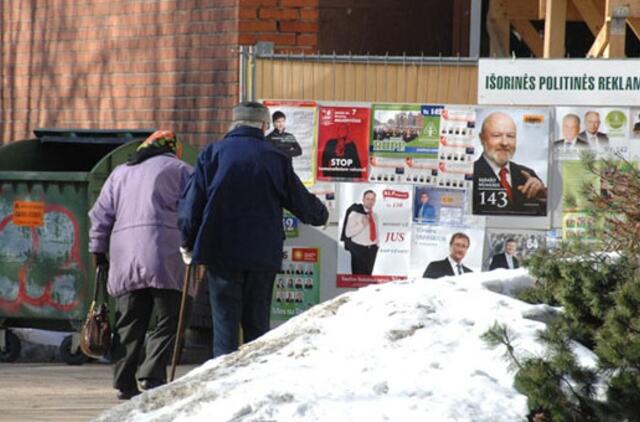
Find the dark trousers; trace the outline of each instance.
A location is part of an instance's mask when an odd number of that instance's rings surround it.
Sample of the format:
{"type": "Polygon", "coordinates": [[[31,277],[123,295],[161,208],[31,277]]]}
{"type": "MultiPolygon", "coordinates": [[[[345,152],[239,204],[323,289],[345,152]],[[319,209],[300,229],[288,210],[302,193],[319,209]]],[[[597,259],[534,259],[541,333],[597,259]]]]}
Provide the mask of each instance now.
{"type": "Polygon", "coordinates": [[[213,358],[236,351],[239,345],[239,329],[241,325],[243,332],[243,341],[247,343],[259,337],[268,331],[270,327],[270,312],[273,289],[276,273],[272,272],[242,271],[221,273],[212,268],[208,268],[207,272],[213,327],[213,358]]]}
{"type": "Polygon", "coordinates": [[[181,292],[175,290],[148,288],[130,292],[116,298],[117,308],[115,326],[111,352],[114,372],[113,387],[124,391],[137,389],[136,376],[137,370],[137,379],[153,378],[161,381],[166,381],[166,367],[170,360],[176,334],[181,296],[181,292]],[[156,325],[149,333],[144,352],[144,357],[140,363],[146,333],[150,323],[152,311],[155,311],[156,325]]]}
{"type": "Polygon", "coordinates": [[[363,246],[352,242],[349,246],[349,251],[351,255],[351,268],[352,274],[371,275],[372,273],[379,247],[377,245],[363,246]]]}

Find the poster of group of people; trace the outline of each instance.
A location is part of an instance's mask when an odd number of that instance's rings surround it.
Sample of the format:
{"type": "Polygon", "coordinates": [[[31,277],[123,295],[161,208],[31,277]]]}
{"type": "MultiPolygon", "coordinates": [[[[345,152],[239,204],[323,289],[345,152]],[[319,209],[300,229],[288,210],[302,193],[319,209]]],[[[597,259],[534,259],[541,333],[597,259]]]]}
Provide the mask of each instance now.
{"type": "Polygon", "coordinates": [[[283,262],[281,270],[276,276],[273,292],[271,311],[271,321],[284,321],[303,312],[313,306],[319,303],[320,267],[320,248],[284,246],[283,251],[283,262]]]}

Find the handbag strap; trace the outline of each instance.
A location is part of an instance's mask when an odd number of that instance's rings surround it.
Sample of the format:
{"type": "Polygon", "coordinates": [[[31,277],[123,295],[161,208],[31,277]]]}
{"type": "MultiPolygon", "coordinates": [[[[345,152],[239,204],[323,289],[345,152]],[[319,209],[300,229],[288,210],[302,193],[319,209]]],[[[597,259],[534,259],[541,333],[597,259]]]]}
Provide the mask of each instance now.
{"type": "Polygon", "coordinates": [[[95,282],[93,302],[97,305],[99,305],[106,302],[107,294],[107,287],[108,271],[106,265],[98,265],[96,269],[95,282]]]}

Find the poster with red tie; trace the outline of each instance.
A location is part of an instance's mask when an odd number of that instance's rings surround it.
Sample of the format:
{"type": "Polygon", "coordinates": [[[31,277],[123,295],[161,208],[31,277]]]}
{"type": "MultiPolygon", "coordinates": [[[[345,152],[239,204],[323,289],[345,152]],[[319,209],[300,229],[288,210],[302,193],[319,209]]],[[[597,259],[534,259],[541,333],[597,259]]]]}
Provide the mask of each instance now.
{"type": "Polygon", "coordinates": [[[337,287],[357,287],[406,278],[409,267],[409,262],[413,196],[413,187],[408,185],[390,185],[342,183],[338,187],[339,240],[338,244],[337,277],[337,287]]]}
{"type": "Polygon", "coordinates": [[[319,110],[319,128],[318,133],[317,172],[316,179],[322,181],[366,181],[368,164],[368,138],[370,115],[370,109],[361,107],[351,107],[321,106],[319,110]]]}
{"type": "Polygon", "coordinates": [[[550,108],[516,109],[479,108],[475,114],[478,122],[473,170],[473,197],[472,204],[473,214],[484,215],[525,216],[546,216],[548,195],[548,166],[550,135],[550,108]]]}

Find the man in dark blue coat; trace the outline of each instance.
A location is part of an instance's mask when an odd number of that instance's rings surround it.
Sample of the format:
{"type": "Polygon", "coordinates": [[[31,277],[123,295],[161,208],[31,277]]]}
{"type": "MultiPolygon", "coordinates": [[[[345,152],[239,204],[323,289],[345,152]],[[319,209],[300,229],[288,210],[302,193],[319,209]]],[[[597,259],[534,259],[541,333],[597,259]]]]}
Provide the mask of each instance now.
{"type": "Polygon", "coordinates": [[[328,218],[327,208],[306,189],[293,170],[290,158],[265,140],[264,131],[268,129],[270,118],[268,109],[260,103],[246,102],[234,107],[232,128],[223,140],[208,145],[200,154],[192,177],[183,195],[179,208],[179,222],[183,238],[183,254],[187,263],[192,256],[193,263],[206,265],[213,319],[213,353],[215,357],[235,351],[239,347],[238,326],[242,325],[244,342],[250,342],[269,330],[270,307],[275,276],[281,267],[284,234],[282,224],[283,208],[289,210],[304,223],[319,226],[325,224],[328,218]]]}

